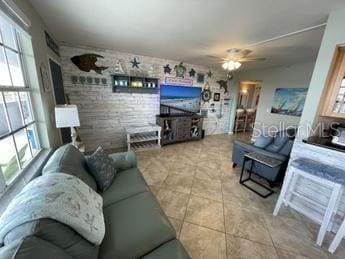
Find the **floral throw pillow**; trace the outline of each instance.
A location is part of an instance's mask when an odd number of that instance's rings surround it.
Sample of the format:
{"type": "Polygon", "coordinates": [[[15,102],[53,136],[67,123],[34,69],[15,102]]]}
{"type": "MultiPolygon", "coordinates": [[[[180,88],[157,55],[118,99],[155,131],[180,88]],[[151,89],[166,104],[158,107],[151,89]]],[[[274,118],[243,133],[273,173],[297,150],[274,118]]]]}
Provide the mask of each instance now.
{"type": "Polygon", "coordinates": [[[116,171],[113,160],[109,157],[101,147],[98,147],[96,151],[90,156],[86,158],[87,163],[91,173],[95,179],[96,182],[99,190],[103,192],[110,186],[113,180],[116,173],[116,171]]]}

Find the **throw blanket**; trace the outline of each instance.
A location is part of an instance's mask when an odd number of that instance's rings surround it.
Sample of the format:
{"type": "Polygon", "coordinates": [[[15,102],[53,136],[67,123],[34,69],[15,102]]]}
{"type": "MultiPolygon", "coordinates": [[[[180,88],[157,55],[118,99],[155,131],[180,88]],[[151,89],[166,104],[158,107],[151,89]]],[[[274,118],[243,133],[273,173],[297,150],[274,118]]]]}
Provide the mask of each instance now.
{"type": "Polygon", "coordinates": [[[78,178],[74,176],[61,173],[53,173],[44,175],[35,179],[26,185],[20,193],[13,199],[8,207],[0,218],[0,242],[2,243],[7,233],[16,227],[24,223],[43,218],[48,218],[53,219],[69,226],[90,242],[98,245],[102,242],[105,232],[105,228],[102,208],[103,204],[103,198],[78,178]]]}

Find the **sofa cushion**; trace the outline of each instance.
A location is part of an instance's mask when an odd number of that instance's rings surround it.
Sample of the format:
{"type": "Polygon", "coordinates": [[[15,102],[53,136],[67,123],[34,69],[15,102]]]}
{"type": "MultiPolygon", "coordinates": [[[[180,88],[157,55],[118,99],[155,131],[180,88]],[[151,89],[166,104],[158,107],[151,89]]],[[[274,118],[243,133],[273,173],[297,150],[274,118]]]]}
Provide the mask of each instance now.
{"type": "Polygon", "coordinates": [[[272,142],[273,138],[274,137],[269,136],[265,136],[261,135],[263,136],[257,136],[259,137],[255,138],[255,141],[253,145],[260,148],[264,148],[266,147],[272,142]]]}
{"type": "Polygon", "coordinates": [[[289,156],[291,152],[294,142],[294,140],[288,140],[279,152],[279,154],[281,154],[285,156],[289,156]]]}
{"type": "Polygon", "coordinates": [[[24,239],[20,241],[11,243],[11,244],[0,249],[0,258],[5,259],[47,259],[45,258],[54,259],[73,259],[73,257],[69,255],[62,249],[48,242],[33,236],[24,239]]]}
{"type": "Polygon", "coordinates": [[[143,192],[126,199],[113,204],[104,209],[104,215],[106,227],[105,237],[100,247],[99,259],[122,258],[137,258],[146,254],[168,241],[175,239],[176,235],[173,227],[165,215],[152,193],[148,192],[143,192]]]}
{"type": "Polygon", "coordinates": [[[97,258],[98,254],[98,246],[96,246],[87,241],[71,228],[57,221],[50,219],[39,219],[21,225],[17,227],[12,230],[5,236],[4,241],[5,245],[9,245],[17,241],[29,236],[35,236],[52,244],[64,250],[68,254],[74,258],[78,259],[89,258],[97,258]]]}
{"type": "Polygon", "coordinates": [[[96,181],[99,190],[103,192],[111,185],[115,176],[116,172],[114,164],[114,162],[105,152],[101,147],[98,147],[94,153],[90,156],[86,158],[86,161],[90,171],[96,181]]]}
{"type": "Polygon", "coordinates": [[[42,174],[51,173],[64,173],[76,176],[91,187],[92,189],[96,190],[97,186],[95,181],[93,177],[90,173],[87,166],[85,158],[81,152],[77,148],[70,144],[59,147],[50,158],[45,166],[42,171],[42,174]]]}
{"type": "Polygon", "coordinates": [[[113,159],[115,166],[117,172],[118,172],[130,169],[131,168],[136,168],[137,166],[137,161],[135,153],[131,150],[127,152],[125,152],[109,154],[109,157],[113,159]]]}
{"type": "Polygon", "coordinates": [[[267,150],[256,147],[254,145],[250,144],[240,141],[234,141],[234,145],[232,155],[232,161],[239,164],[240,165],[242,165],[245,153],[252,152],[257,152],[264,155],[277,159],[281,161],[285,161],[289,158],[287,156],[274,152],[267,151],[267,150]]]}
{"type": "Polygon", "coordinates": [[[142,192],[149,191],[149,188],[146,183],[142,175],[137,168],[133,168],[128,170],[117,173],[115,178],[112,183],[109,187],[105,192],[101,194],[103,198],[103,207],[106,207],[116,202],[142,192]]]}
{"type": "Polygon", "coordinates": [[[290,137],[285,134],[277,134],[274,138],[273,142],[267,146],[266,146],[265,150],[272,152],[279,152],[283,147],[289,139],[289,138],[290,137]]]}
{"type": "Polygon", "coordinates": [[[185,249],[182,245],[180,241],[179,241],[175,239],[164,244],[142,258],[145,259],[162,259],[160,258],[169,259],[187,259],[191,258],[188,254],[185,249]]]}

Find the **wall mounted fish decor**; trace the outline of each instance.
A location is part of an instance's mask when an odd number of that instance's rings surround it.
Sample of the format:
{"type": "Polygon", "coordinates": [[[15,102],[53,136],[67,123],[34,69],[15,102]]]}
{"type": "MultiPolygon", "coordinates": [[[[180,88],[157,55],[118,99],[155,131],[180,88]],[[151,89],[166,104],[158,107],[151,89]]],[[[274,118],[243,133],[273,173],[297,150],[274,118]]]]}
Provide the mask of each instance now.
{"type": "Polygon", "coordinates": [[[100,58],[104,58],[103,56],[96,54],[82,54],[84,55],[75,56],[71,58],[72,63],[76,65],[79,69],[85,72],[89,72],[92,70],[99,74],[102,74],[102,71],[108,68],[109,67],[101,66],[97,66],[96,63],[99,57],[100,58]]]}
{"type": "Polygon", "coordinates": [[[223,88],[224,89],[224,93],[227,93],[228,92],[228,88],[227,81],[223,80],[217,80],[219,81],[215,81],[218,83],[220,87],[220,89],[223,88]]]}

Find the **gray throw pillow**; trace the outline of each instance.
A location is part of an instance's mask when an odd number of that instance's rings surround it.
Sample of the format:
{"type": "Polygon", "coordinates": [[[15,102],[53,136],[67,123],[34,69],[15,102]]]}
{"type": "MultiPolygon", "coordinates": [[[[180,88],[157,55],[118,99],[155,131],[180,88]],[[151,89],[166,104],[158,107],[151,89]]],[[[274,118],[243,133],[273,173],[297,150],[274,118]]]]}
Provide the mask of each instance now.
{"type": "Polygon", "coordinates": [[[98,147],[96,151],[90,156],[86,158],[87,163],[91,173],[94,177],[97,184],[99,190],[103,192],[110,186],[115,176],[116,172],[115,166],[113,161],[105,152],[101,147],[98,147]]]}
{"type": "Polygon", "coordinates": [[[258,136],[255,140],[254,146],[261,148],[264,148],[272,142],[273,137],[269,136],[258,136]]]}

